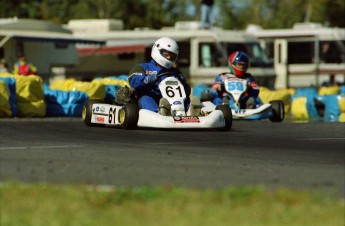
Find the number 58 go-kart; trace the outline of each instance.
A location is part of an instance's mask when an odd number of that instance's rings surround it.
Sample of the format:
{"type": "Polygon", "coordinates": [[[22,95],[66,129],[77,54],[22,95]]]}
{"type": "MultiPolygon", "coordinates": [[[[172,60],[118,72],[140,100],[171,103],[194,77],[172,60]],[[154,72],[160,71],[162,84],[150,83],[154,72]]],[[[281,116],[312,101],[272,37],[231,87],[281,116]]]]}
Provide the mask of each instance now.
{"type": "Polygon", "coordinates": [[[273,122],[283,122],[285,114],[284,113],[284,105],[283,101],[279,100],[273,100],[265,104],[261,103],[257,105],[254,109],[244,109],[240,107],[240,102],[248,88],[247,80],[239,78],[230,73],[223,73],[222,76],[223,76],[224,88],[227,94],[231,97],[230,100],[231,104],[230,105],[232,111],[233,119],[242,119],[255,120],[268,119],[273,122]]]}
{"type": "Polygon", "coordinates": [[[193,107],[200,108],[201,112],[200,116],[192,116],[190,110],[184,108],[184,101],[186,98],[186,94],[183,86],[179,79],[172,75],[164,73],[157,76],[157,82],[163,98],[166,98],[170,104],[171,112],[171,116],[164,116],[156,112],[144,109],[139,109],[137,103],[133,102],[129,102],[123,105],[111,104],[107,104],[100,100],[91,100],[87,101],[82,110],[82,118],[85,124],[89,126],[104,125],[121,127],[125,129],[134,129],[138,127],[170,129],[217,129],[221,131],[227,131],[231,129],[232,123],[232,113],[229,105],[222,105],[216,106],[210,102],[201,102],[201,105],[193,107]]]}

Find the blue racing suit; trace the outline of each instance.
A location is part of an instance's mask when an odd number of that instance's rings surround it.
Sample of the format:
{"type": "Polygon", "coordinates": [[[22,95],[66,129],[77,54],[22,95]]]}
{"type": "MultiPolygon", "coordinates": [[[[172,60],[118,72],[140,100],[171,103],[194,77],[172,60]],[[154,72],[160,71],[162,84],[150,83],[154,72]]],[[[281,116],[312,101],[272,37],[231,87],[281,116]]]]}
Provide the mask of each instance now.
{"type": "MultiPolygon", "coordinates": [[[[259,93],[259,87],[256,82],[254,78],[251,74],[247,73],[240,79],[245,79],[247,80],[248,88],[247,92],[243,95],[240,101],[241,108],[246,108],[246,103],[250,97],[254,98],[256,104],[261,104],[261,102],[258,97],[259,93]]],[[[227,73],[222,73],[217,76],[214,83],[213,82],[211,90],[210,92],[213,99],[213,103],[216,105],[221,105],[223,97],[227,97],[230,101],[231,103],[232,99],[231,96],[225,91],[223,81],[223,76],[226,76],[227,73]]]]}
{"type": "Polygon", "coordinates": [[[159,82],[166,78],[168,76],[163,76],[158,78],[156,82],[152,84],[148,84],[143,81],[148,76],[154,75],[158,75],[165,72],[171,72],[171,74],[176,75],[175,77],[179,79],[183,85],[185,90],[186,96],[185,105],[185,109],[189,108],[190,101],[190,97],[191,89],[187,81],[178,69],[174,68],[167,69],[160,66],[152,59],[149,63],[145,63],[137,65],[129,71],[129,83],[131,87],[135,89],[138,99],[138,103],[139,109],[147,109],[158,113],[159,108],[158,104],[160,99],[162,98],[160,91],[158,86],[159,82]]]}

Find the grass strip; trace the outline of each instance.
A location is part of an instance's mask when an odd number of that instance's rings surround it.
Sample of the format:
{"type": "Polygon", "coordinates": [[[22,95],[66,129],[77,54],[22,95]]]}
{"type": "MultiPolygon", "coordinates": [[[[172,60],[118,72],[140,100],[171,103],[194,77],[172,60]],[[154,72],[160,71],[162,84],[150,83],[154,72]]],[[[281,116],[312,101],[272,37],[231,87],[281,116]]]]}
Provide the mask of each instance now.
{"type": "Polygon", "coordinates": [[[76,185],[59,185],[42,183],[29,185],[15,182],[7,182],[1,185],[0,194],[0,226],[92,226],[96,225],[109,226],[119,225],[142,226],[185,226],[202,226],[206,225],[229,226],[286,226],[331,226],[344,226],[344,199],[331,194],[321,193],[293,191],[285,188],[269,191],[262,187],[231,187],[220,189],[210,189],[206,190],[167,186],[127,188],[114,188],[106,189],[94,186],[76,185]]]}

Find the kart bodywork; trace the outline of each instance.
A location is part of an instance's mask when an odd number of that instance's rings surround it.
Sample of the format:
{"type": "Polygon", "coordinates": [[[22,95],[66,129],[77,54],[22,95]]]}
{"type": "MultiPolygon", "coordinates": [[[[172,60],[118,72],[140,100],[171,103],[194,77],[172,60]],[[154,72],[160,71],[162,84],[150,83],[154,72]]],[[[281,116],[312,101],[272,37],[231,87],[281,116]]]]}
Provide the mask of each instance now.
{"type": "Polygon", "coordinates": [[[222,105],[216,106],[209,101],[201,103],[201,106],[193,106],[195,107],[199,107],[202,113],[196,116],[191,115],[190,109],[186,110],[184,106],[184,102],[186,95],[182,83],[176,77],[164,75],[167,77],[162,79],[158,85],[164,99],[165,98],[169,101],[171,110],[171,116],[164,116],[156,112],[145,109],[139,109],[139,108],[136,102],[129,102],[123,105],[105,103],[101,100],[89,100],[83,107],[82,114],[82,118],[85,124],[89,126],[102,125],[115,126],[127,129],[134,129],[138,127],[172,129],[210,129],[214,128],[226,131],[230,130],[232,125],[232,112],[228,105],[222,105]]]}
{"type": "Polygon", "coordinates": [[[224,88],[226,92],[230,98],[230,105],[233,117],[233,119],[258,120],[264,119],[268,119],[273,122],[282,122],[284,119],[284,105],[283,101],[279,100],[273,100],[268,103],[264,104],[259,100],[256,100],[256,105],[254,109],[249,109],[241,108],[240,102],[246,92],[248,88],[247,80],[239,78],[230,73],[225,73],[221,76],[223,76],[224,88]]]}

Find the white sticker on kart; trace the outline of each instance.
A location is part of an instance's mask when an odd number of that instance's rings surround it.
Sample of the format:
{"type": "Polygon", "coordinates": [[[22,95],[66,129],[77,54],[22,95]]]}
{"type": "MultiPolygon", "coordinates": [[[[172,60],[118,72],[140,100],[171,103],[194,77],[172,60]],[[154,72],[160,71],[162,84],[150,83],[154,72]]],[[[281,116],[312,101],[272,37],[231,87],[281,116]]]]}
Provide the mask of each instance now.
{"type": "Polygon", "coordinates": [[[165,79],[159,84],[159,85],[162,95],[164,98],[173,99],[171,98],[178,99],[182,99],[186,97],[186,94],[183,86],[179,80],[173,77],[169,77],[165,79]]]}
{"type": "Polygon", "coordinates": [[[247,81],[244,79],[237,78],[233,77],[226,77],[228,78],[224,79],[224,84],[226,92],[233,97],[234,100],[237,105],[243,93],[245,93],[248,87],[247,86],[247,81]]]}
{"type": "Polygon", "coordinates": [[[94,104],[92,109],[92,116],[91,121],[94,123],[103,124],[114,125],[118,125],[120,124],[119,119],[119,110],[123,107],[106,104],[94,104]]]}

